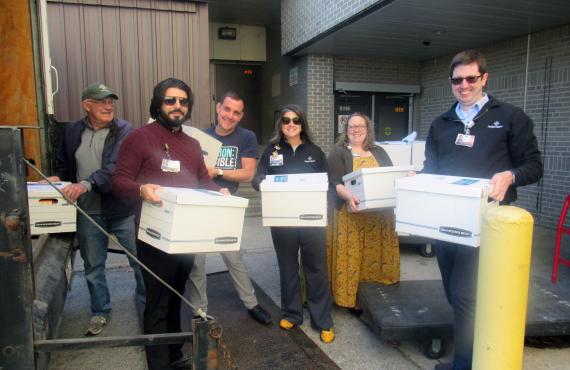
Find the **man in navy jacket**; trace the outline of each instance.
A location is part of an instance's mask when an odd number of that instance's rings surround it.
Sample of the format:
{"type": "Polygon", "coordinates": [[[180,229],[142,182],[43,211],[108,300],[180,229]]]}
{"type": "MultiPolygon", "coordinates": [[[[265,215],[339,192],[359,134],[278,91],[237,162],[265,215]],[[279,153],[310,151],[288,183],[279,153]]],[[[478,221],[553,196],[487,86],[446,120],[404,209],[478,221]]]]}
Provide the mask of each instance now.
{"type": "MultiPolygon", "coordinates": [[[[132,124],[114,117],[114,106],[118,96],[103,84],[95,83],[88,86],[82,93],[82,107],[86,113],[86,117],[67,125],[63,131],[56,158],[54,176],[50,177],[50,181],[68,181],[72,183],[61,190],[70,201],[77,201],[79,206],[104,229],[118,238],[119,242],[136,256],[134,217],[132,207],[111,194],[111,179],[121,144],[132,130],[132,124]]],[[[107,255],[108,237],[79,212],[77,218],[77,234],[81,256],[84,261],[85,275],[91,299],[92,317],[84,335],[90,336],[99,334],[110,319],[111,311],[110,295],[105,276],[105,263],[107,255]]],[[[129,262],[134,271],[136,283],[136,306],[141,318],[145,302],[145,291],[141,271],[138,265],[129,258],[129,262]]]]}
{"type": "MultiPolygon", "coordinates": [[[[488,79],[485,57],[475,50],[467,50],[456,55],[451,62],[449,77],[453,94],[458,101],[451,108],[433,121],[426,142],[426,158],[422,172],[445,175],[490,178],[494,189],[489,196],[505,205],[516,200],[516,187],[535,183],[541,178],[543,170],[541,158],[533,128],[533,122],[521,109],[497,100],[483,91],[488,79]]],[[[436,242],[436,252],[446,296],[454,311],[454,364],[438,364],[435,369],[453,369],[458,370],[471,369],[473,345],[475,301],[479,249],[445,242],[436,242]]]]}

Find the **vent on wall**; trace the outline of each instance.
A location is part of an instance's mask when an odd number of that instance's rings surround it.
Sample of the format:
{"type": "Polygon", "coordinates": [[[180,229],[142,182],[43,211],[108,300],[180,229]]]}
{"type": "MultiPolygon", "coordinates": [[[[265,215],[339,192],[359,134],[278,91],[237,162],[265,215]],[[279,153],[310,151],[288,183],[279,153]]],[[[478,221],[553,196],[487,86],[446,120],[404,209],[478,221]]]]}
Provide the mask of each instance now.
{"type": "Polygon", "coordinates": [[[210,59],[219,60],[246,61],[266,61],[266,36],[264,27],[249,26],[233,24],[210,23],[210,59]]]}

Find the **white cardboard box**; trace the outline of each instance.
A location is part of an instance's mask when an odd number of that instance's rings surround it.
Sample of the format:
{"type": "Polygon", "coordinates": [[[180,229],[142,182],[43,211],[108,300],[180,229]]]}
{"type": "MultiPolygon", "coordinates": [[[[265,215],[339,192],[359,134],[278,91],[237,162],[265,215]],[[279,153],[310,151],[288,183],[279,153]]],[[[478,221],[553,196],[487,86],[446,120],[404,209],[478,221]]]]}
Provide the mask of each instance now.
{"type": "MultiPolygon", "coordinates": [[[[30,224],[30,231],[32,235],[66,232],[76,232],[76,209],[58,192],[50,184],[27,183],[30,224]]],[[[68,182],[58,182],[54,183],[59,189],[71,184],[68,182]]]]}
{"type": "Polygon", "coordinates": [[[395,180],[407,176],[408,172],[415,168],[410,165],[404,166],[395,166],[368,168],[364,168],[345,175],[342,179],[346,188],[361,199],[357,209],[364,211],[364,210],[384,208],[394,208],[396,204],[395,180]]]}
{"type": "Polygon", "coordinates": [[[394,166],[413,165],[416,171],[423,169],[423,163],[425,159],[425,141],[415,141],[411,142],[397,141],[383,141],[375,143],[386,151],[392,161],[394,166]]]}
{"type": "Polygon", "coordinates": [[[263,226],[308,227],[325,227],[327,223],[327,203],[328,177],[326,173],[306,173],[304,174],[270,175],[263,180],[260,185],[262,204],[262,214],[263,226]]]}
{"type": "Polygon", "coordinates": [[[488,194],[493,190],[489,180],[473,178],[420,174],[416,176],[407,177],[396,180],[396,232],[405,233],[474,247],[478,247],[480,242],[480,229],[482,216],[488,207],[497,206],[497,202],[488,202],[488,194]]]}
{"type": "Polygon", "coordinates": [[[197,128],[185,125],[182,125],[183,132],[189,136],[199,141],[206,166],[209,167],[215,167],[222,144],[220,141],[211,136],[197,128]]]}
{"type": "Polygon", "coordinates": [[[161,187],[156,194],[162,199],[162,205],[154,205],[148,202],[143,202],[138,233],[139,239],[169,254],[239,251],[241,242],[245,210],[249,201],[245,198],[224,195],[218,192],[206,190],[166,187],[161,187]]]}

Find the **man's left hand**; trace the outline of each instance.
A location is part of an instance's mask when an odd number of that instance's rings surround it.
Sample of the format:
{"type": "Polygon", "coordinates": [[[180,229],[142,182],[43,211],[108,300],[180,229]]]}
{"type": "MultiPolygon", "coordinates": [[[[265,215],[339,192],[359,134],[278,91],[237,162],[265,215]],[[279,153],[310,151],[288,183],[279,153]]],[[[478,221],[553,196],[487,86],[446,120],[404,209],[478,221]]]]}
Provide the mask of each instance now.
{"type": "Polygon", "coordinates": [[[228,188],[222,188],[218,191],[222,194],[225,195],[231,195],[231,194],[228,188]]]}
{"type": "Polygon", "coordinates": [[[493,185],[493,191],[488,195],[492,198],[498,201],[504,200],[505,195],[509,187],[513,181],[513,175],[511,171],[504,171],[494,175],[491,180],[491,182],[493,185]]]}
{"type": "Polygon", "coordinates": [[[88,190],[82,184],[78,183],[73,183],[61,189],[66,198],[72,202],[75,202],[79,197],[81,195],[87,192],[88,190]]]}

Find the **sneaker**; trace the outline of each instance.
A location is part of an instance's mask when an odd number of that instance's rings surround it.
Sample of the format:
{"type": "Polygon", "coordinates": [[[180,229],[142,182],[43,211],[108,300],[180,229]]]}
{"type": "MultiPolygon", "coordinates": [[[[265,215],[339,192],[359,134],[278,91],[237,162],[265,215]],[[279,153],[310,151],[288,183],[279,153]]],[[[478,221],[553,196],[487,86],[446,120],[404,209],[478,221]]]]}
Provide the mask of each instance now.
{"type": "Polygon", "coordinates": [[[103,329],[107,324],[108,320],[105,316],[96,315],[91,318],[91,319],[88,327],[85,333],[85,336],[95,336],[101,333],[103,329]]]}
{"type": "Polygon", "coordinates": [[[333,342],[335,338],[335,334],[333,329],[331,328],[327,330],[322,330],[320,336],[321,341],[328,344],[329,343],[333,342]]]}
{"type": "Polygon", "coordinates": [[[281,319],[279,323],[279,325],[282,329],[289,330],[291,329],[296,325],[285,319],[281,319]]]}
{"type": "Polygon", "coordinates": [[[270,314],[259,305],[257,305],[252,308],[248,310],[248,312],[252,318],[253,318],[257,321],[262,324],[267,325],[271,324],[272,320],[270,314]]]}

